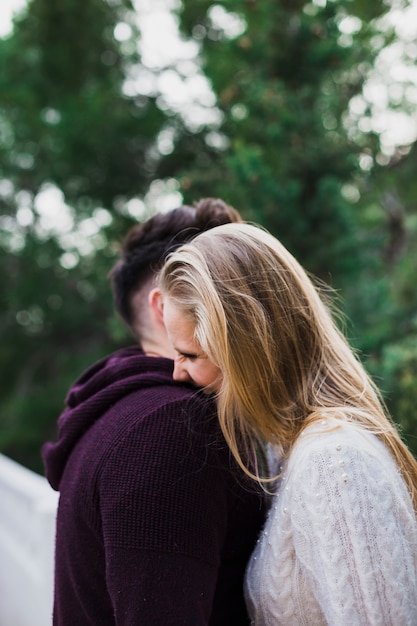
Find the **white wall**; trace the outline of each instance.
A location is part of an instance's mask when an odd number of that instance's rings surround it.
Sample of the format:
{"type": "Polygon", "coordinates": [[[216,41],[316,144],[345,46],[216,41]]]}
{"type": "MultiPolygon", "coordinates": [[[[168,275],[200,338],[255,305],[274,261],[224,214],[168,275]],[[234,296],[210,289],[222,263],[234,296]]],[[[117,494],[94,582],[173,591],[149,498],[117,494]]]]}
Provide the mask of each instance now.
{"type": "Polygon", "coordinates": [[[52,490],[45,478],[31,471],[0,454],[0,626],[50,626],[52,622],[54,539],[55,532],[55,522],[58,494],[52,490]]]}

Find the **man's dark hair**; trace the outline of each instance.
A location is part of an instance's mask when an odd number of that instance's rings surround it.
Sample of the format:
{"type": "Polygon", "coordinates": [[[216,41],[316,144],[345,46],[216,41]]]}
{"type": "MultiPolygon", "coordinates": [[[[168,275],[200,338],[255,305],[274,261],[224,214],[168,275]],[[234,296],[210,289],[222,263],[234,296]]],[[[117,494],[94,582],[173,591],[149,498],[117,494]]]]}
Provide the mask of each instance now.
{"type": "Polygon", "coordinates": [[[242,221],[238,211],[220,199],[212,198],[203,198],[192,206],[184,205],[163,214],[156,214],[143,223],[134,226],[127,234],[121,246],[121,257],[109,273],[116,311],[131,329],[134,322],[134,313],[132,305],[132,298],[150,278],[160,270],[168,254],[200,233],[222,224],[242,221]]]}

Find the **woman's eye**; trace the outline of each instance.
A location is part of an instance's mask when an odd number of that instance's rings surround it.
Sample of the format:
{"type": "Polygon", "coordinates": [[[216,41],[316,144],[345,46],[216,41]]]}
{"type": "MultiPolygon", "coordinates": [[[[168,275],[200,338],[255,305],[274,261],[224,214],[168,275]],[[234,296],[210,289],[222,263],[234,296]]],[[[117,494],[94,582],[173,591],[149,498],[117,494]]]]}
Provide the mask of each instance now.
{"type": "Polygon", "coordinates": [[[196,359],[197,359],[197,355],[192,353],[180,353],[179,356],[184,359],[192,361],[196,359]]]}

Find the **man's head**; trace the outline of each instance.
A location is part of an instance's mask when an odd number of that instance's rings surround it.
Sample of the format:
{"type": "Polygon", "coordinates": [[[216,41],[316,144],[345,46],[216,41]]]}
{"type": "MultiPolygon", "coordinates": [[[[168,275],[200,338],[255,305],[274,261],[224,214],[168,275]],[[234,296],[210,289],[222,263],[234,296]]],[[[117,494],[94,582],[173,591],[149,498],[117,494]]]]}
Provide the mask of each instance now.
{"type": "Polygon", "coordinates": [[[184,205],[163,214],[156,214],[143,223],[134,226],[128,233],[121,246],[121,257],[109,273],[116,310],[127,325],[138,342],[142,343],[149,328],[150,318],[149,301],[156,287],[156,278],[168,254],[200,233],[222,224],[242,221],[238,212],[222,200],[213,198],[203,198],[193,206],[184,205]]]}

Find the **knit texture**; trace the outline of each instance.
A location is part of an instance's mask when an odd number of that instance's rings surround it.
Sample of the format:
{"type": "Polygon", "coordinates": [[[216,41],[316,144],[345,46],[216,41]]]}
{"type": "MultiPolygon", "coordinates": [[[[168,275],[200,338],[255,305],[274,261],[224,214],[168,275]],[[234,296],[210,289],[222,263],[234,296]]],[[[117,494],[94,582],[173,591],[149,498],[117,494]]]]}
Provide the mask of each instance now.
{"type": "Polygon", "coordinates": [[[243,597],[243,578],[245,567],[263,520],[261,499],[233,464],[219,429],[214,404],[199,391],[172,381],[172,361],[146,356],[137,347],[116,353],[92,366],[73,386],[67,398],[66,407],[58,421],[58,442],[45,444],[43,451],[46,474],[52,486],[60,491],[57,521],[54,620],[56,626],[119,625],[128,626],[224,626],[249,624],[243,597]]]}
{"type": "Polygon", "coordinates": [[[406,486],[385,446],[374,436],[351,424],[337,427],[328,420],[310,427],[294,448],[279,484],[269,515],[246,573],[246,597],[254,626],[417,626],[417,522],[406,486]]]}

